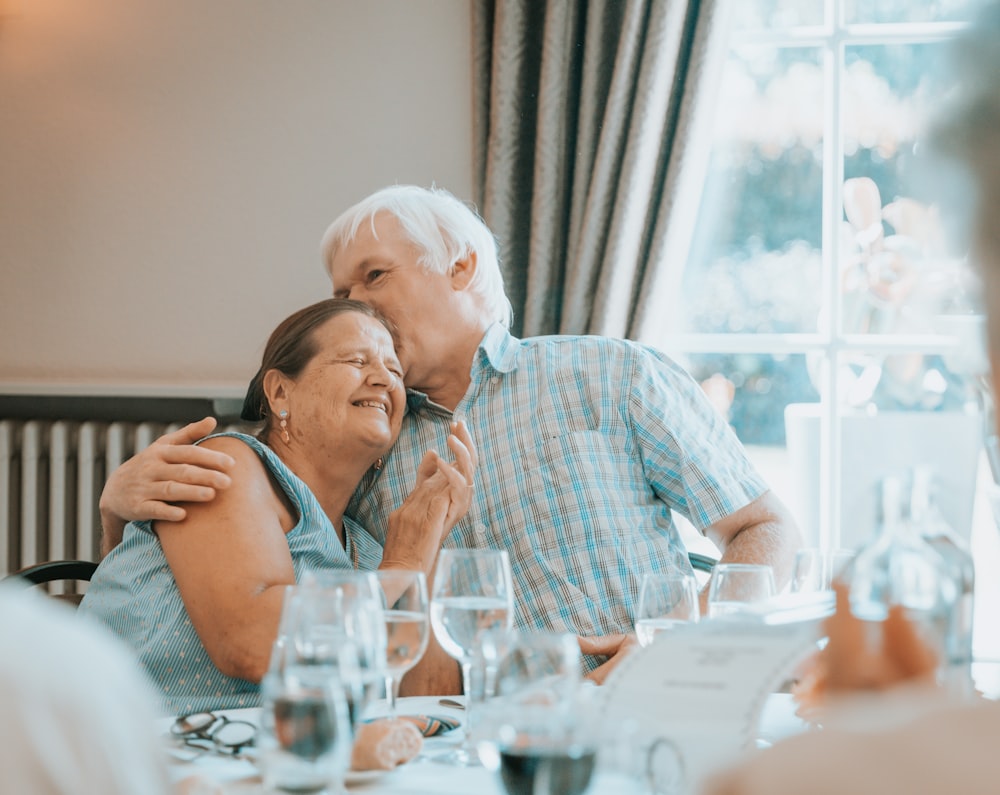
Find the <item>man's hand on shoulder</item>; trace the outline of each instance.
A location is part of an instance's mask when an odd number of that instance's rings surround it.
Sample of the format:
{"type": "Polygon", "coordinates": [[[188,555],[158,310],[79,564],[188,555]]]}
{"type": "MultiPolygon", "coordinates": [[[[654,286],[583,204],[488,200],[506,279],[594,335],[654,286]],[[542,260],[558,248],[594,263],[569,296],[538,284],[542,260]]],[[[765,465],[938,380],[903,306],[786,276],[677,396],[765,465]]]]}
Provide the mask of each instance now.
{"type": "Polygon", "coordinates": [[[123,463],[110,476],[101,495],[100,508],[103,530],[101,549],[104,556],[119,543],[126,523],[133,520],[180,521],[186,517],[186,511],[177,502],[208,502],[215,498],[216,490],[226,488],[232,483],[228,474],[235,462],[226,454],[192,444],[212,432],[217,424],[215,418],[207,417],[161,437],[148,447],[123,463]]]}

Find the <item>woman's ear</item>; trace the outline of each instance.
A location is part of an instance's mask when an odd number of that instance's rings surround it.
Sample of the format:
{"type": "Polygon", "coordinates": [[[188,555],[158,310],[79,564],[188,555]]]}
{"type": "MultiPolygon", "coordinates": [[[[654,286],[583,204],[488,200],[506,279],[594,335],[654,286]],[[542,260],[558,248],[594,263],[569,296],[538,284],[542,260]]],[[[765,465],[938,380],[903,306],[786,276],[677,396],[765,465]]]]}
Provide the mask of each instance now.
{"type": "Polygon", "coordinates": [[[278,370],[270,369],[265,374],[262,381],[263,393],[269,407],[269,414],[276,417],[282,409],[287,409],[291,383],[287,377],[278,370]]]}
{"type": "Polygon", "coordinates": [[[456,261],[452,266],[450,275],[453,289],[461,291],[466,289],[471,283],[475,275],[477,267],[477,255],[474,251],[470,251],[464,258],[456,261]]]}

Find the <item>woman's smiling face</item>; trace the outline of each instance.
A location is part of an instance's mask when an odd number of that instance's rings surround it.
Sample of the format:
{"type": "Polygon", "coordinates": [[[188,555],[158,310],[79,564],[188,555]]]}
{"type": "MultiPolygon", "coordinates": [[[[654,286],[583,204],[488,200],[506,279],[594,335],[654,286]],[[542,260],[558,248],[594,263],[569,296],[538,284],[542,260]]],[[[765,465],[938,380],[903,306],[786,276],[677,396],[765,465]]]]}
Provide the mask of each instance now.
{"type": "Polygon", "coordinates": [[[289,430],[293,437],[307,438],[320,433],[326,438],[341,441],[356,440],[371,448],[375,457],[385,453],[398,436],[405,408],[405,392],[402,380],[402,371],[389,330],[375,318],[353,311],[333,316],[311,333],[316,352],[297,377],[288,383],[289,430]]]}

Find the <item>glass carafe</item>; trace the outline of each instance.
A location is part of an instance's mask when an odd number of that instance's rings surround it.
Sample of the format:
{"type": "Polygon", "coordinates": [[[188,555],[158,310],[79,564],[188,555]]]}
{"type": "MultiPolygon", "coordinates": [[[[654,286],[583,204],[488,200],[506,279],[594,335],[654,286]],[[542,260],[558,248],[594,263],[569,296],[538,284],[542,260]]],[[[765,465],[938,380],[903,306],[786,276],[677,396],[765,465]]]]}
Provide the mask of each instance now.
{"type": "MultiPolygon", "coordinates": [[[[873,538],[861,548],[841,576],[848,584],[852,612],[863,621],[877,623],[884,621],[891,605],[900,605],[925,642],[938,655],[938,679],[944,682],[947,665],[947,638],[950,618],[957,599],[958,589],[950,568],[943,558],[922,536],[910,517],[909,494],[903,478],[893,475],[884,478],[881,484],[881,518],[873,538]]],[[[872,629],[871,640],[880,643],[884,633],[872,629]]]]}
{"type": "Polygon", "coordinates": [[[946,563],[957,589],[957,597],[946,628],[944,682],[955,693],[962,696],[972,696],[975,691],[971,673],[972,656],[975,573],[973,558],[965,541],[955,533],[942,514],[934,498],[933,476],[929,468],[914,469],[910,503],[911,521],[924,540],[936,550],[946,563]]]}

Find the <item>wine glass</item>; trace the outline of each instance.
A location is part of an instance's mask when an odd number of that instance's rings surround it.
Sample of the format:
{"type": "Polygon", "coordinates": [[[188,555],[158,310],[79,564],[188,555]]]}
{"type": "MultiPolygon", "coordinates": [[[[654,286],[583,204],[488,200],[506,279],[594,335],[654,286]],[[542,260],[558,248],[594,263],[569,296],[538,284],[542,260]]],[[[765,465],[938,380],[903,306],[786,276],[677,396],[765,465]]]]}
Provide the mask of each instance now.
{"type": "Polygon", "coordinates": [[[289,792],[322,795],[340,793],[350,758],[352,735],[344,692],[337,682],[317,667],[292,664],[265,676],[261,684],[260,730],[258,736],[258,761],[265,792],[289,792]]]}
{"type": "Polygon", "coordinates": [[[666,632],[680,624],[699,621],[700,611],[696,579],[691,575],[678,572],[661,574],[657,573],[648,573],[643,576],[635,615],[635,629],[640,645],[647,646],[652,643],[656,635],[666,632]]]}
{"type": "Polygon", "coordinates": [[[771,598],[775,595],[776,587],[771,566],[761,564],[719,563],[714,568],[709,586],[708,613],[710,617],[738,616],[744,613],[752,612],[754,604],[771,598]]]}
{"type": "Polygon", "coordinates": [[[496,697],[485,704],[478,746],[485,766],[498,773],[505,791],[511,795],[534,793],[538,795],[580,795],[588,788],[595,768],[598,721],[589,720],[580,710],[580,692],[582,669],[580,650],[575,637],[569,633],[533,632],[517,634],[497,666],[496,697]]]}
{"type": "Polygon", "coordinates": [[[345,688],[352,725],[356,725],[371,698],[375,685],[384,682],[387,642],[381,592],[374,574],[342,570],[324,570],[306,573],[302,578],[287,616],[289,623],[286,657],[295,663],[326,668],[330,674],[336,676],[345,688]]]}
{"type": "Polygon", "coordinates": [[[396,717],[399,686],[402,676],[418,662],[426,651],[429,638],[428,595],[426,578],[423,572],[407,570],[379,570],[376,575],[383,594],[387,641],[385,676],[388,713],[391,717],[396,717]]]}
{"type": "Polygon", "coordinates": [[[443,549],[440,554],[435,573],[430,613],[434,634],[446,653],[460,662],[462,671],[465,700],[465,731],[462,745],[440,760],[450,764],[471,766],[480,764],[474,741],[476,705],[486,695],[487,660],[503,642],[496,637],[510,631],[513,618],[513,593],[511,569],[506,551],[474,549],[443,549]]]}

